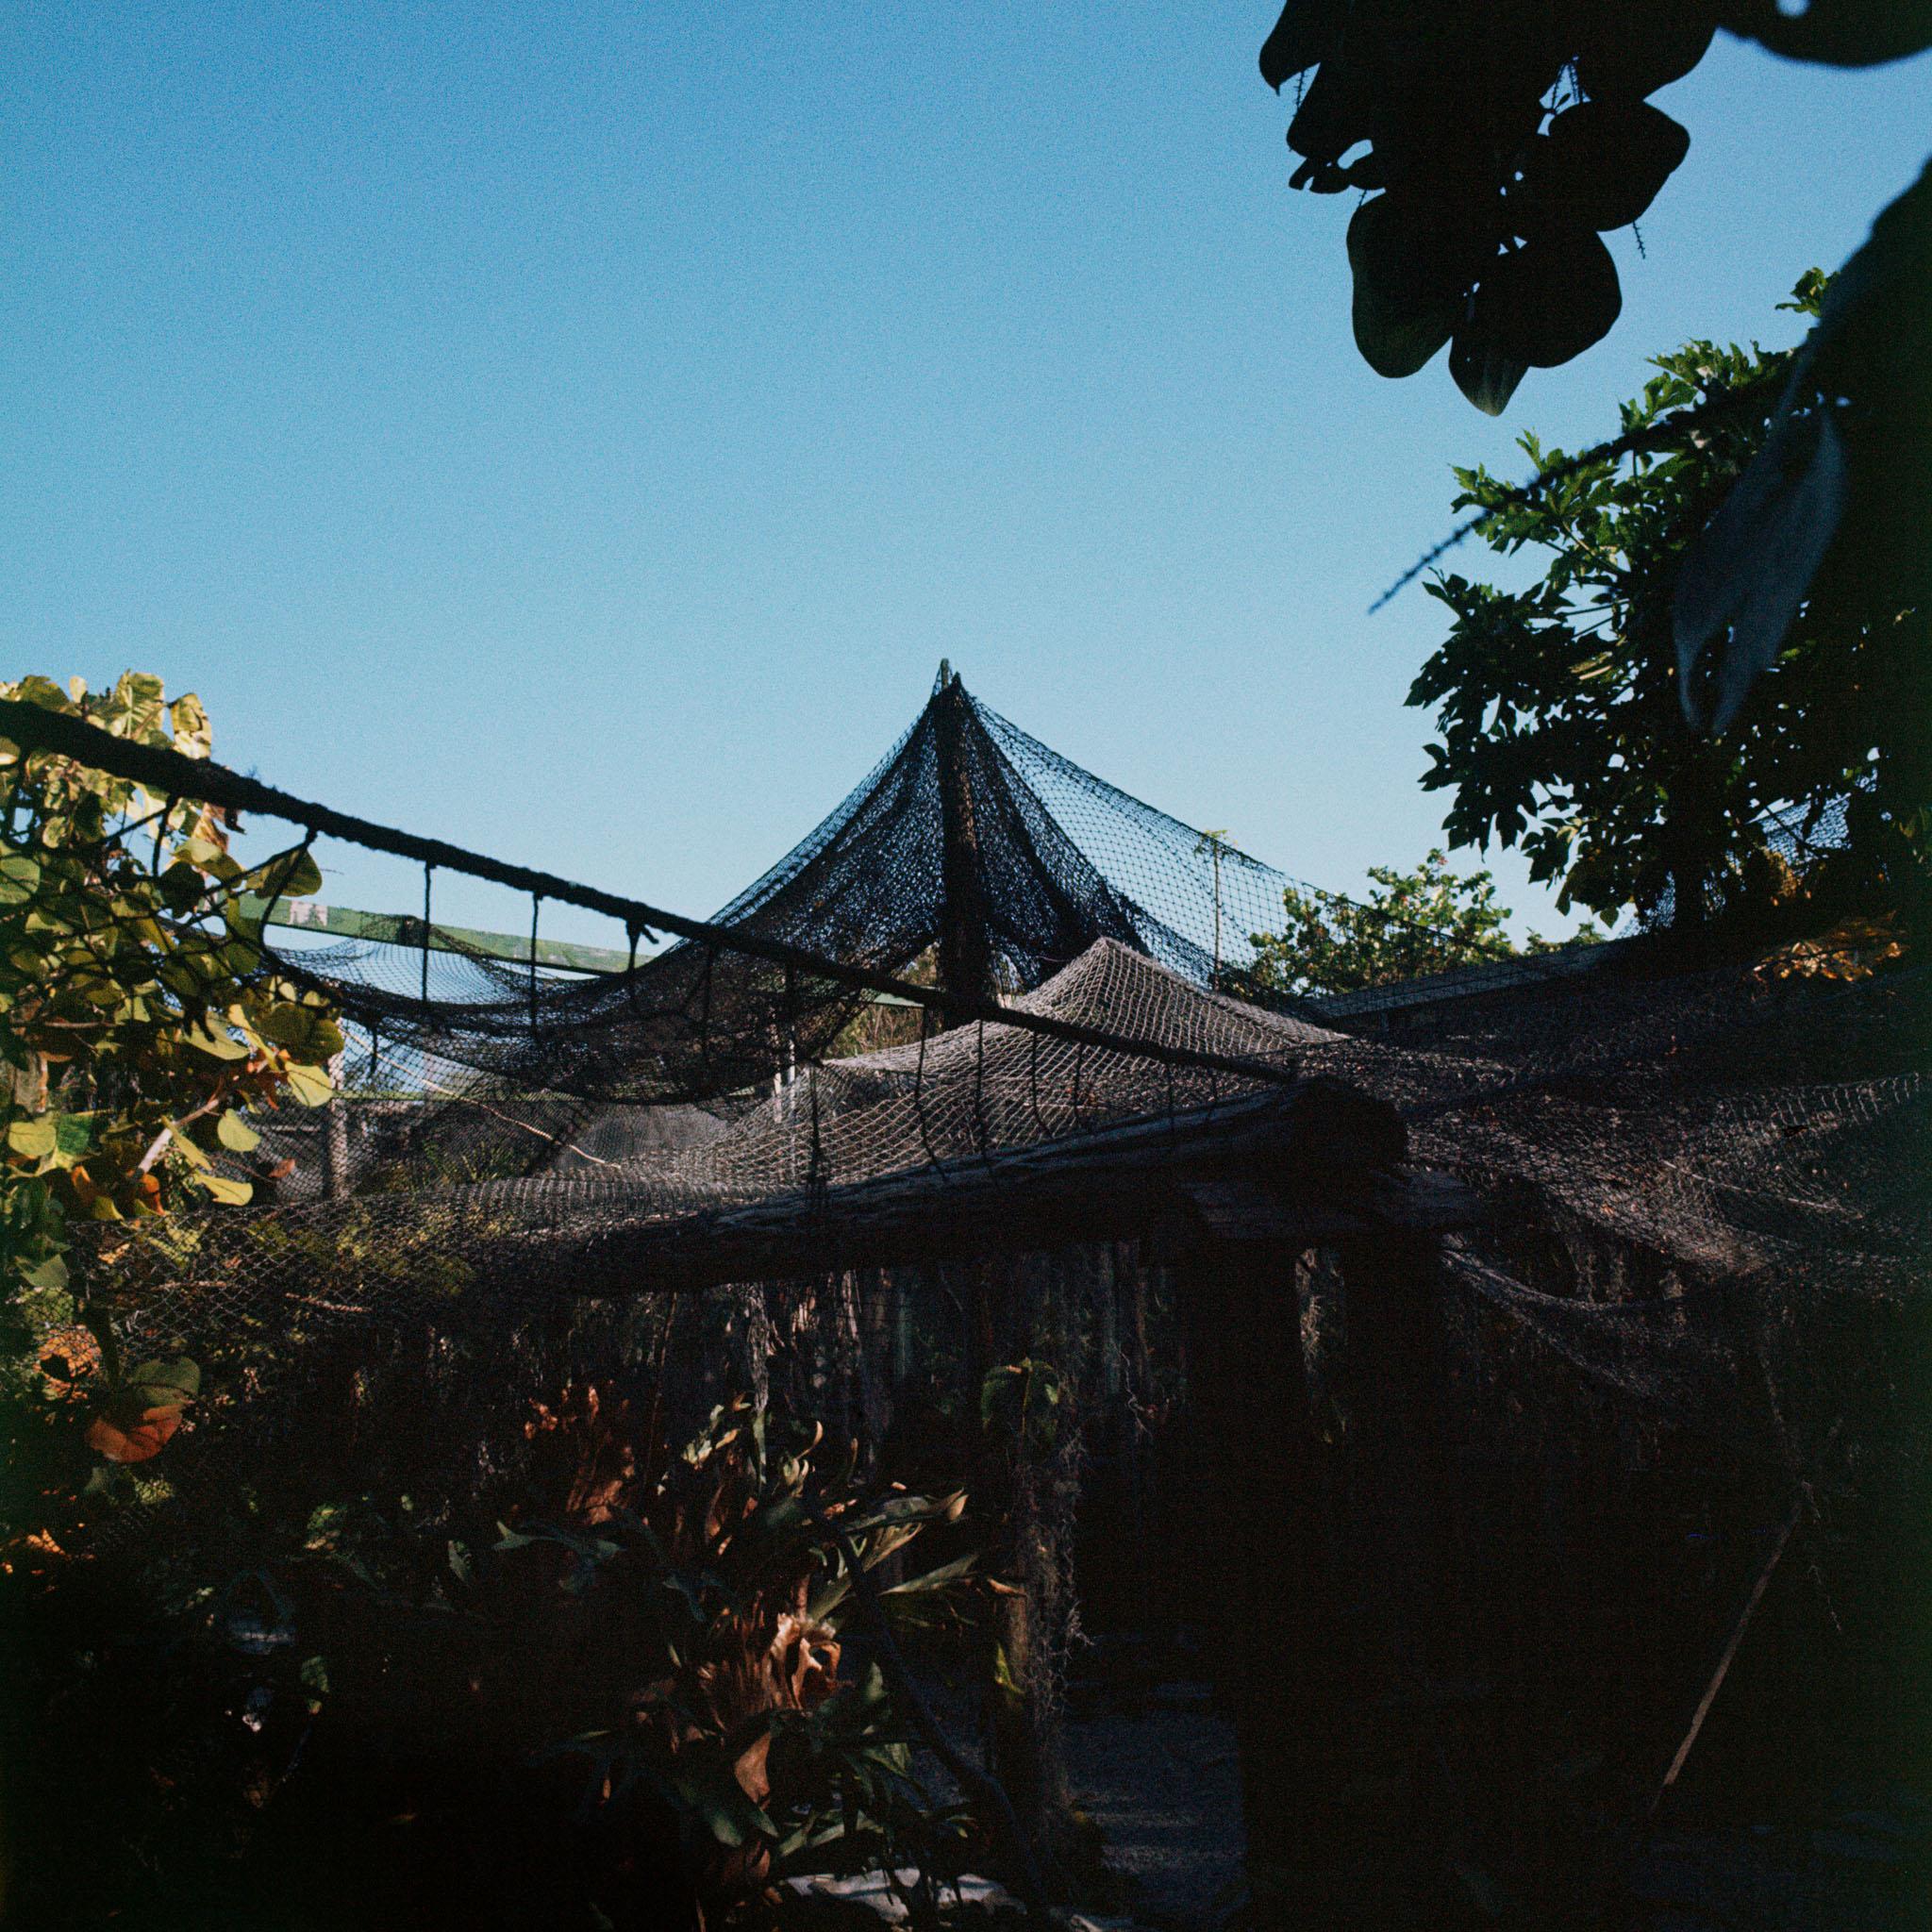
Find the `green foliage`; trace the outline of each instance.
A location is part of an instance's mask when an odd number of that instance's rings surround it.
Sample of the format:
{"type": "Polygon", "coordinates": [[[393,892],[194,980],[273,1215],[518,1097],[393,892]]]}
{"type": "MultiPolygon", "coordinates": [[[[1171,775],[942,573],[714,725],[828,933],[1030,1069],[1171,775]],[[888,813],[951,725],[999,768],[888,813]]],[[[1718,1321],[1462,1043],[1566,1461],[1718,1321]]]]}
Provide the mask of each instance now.
{"type": "MultiPolygon", "coordinates": [[[[1671,621],[1679,562],[1759,447],[1792,355],[1697,341],[1655,360],[1658,373],[1621,412],[1624,431],[1642,430],[1713,399],[1737,399],[1645,454],[1582,465],[1528,500],[1483,469],[1459,471],[1457,506],[1491,512],[1482,534],[1497,553],[1542,552],[1545,573],[1527,590],[1508,590],[1447,574],[1428,588],[1455,618],[1448,636],[1414,681],[1408,703],[1436,706],[1440,731],[1424,786],[1453,792],[1445,827],[1456,843],[1523,845],[1534,879],[1560,884],[1559,905],[1697,920],[1717,908],[1761,911],[1821,881],[1798,881],[1766,832],[1770,812],[1806,832],[1845,811],[1851,842],[1836,865],[1842,895],[1868,904],[1924,852],[1922,739],[1927,695],[1925,657],[1911,627],[1825,589],[1808,600],[1735,727],[1718,739],[1688,733],[1671,621]]],[[[1815,271],[1801,278],[1789,308],[1815,315],[1826,284],[1815,271]]],[[[1541,472],[1563,459],[1528,434],[1521,444],[1541,472]]]]}
{"type": "MultiPolygon", "coordinates": [[[[1510,908],[1497,905],[1491,874],[1486,871],[1461,876],[1449,871],[1445,853],[1435,848],[1411,874],[1386,867],[1370,868],[1373,888],[1364,901],[1319,897],[1290,887],[1284,892],[1284,924],[1280,932],[1251,935],[1255,957],[1245,974],[1249,987],[1263,992],[1322,993],[1349,991],[1512,956],[1518,951],[1506,929],[1510,908]]],[[[1525,950],[1541,952],[1554,944],[1532,933],[1525,950]]]]}
{"type": "MultiPolygon", "coordinates": [[[[457,1592],[458,1605],[497,1615],[535,1575],[550,1581],[532,1606],[541,1623],[509,1647],[520,1668],[560,1633],[575,1657],[586,1656],[585,1631],[558,1624],[557,1597],[575,1600],[582,1624],[622,1632],[622,1680],[605,1687],[620,1715],[544,1753],[585,1761],[587,1803],[611,1807],[652,1797],[676,1817],[683,1861],[702,1897],[727,1902],[780,1871],[926,1866],[961,1840],[962,1815],[928,1797],[912,1774],[911,1736],[874,1666],[855,1681],[841,1677],[841,1627],[855,1582],[831,1520],[869,1573],[933,1525],[958,1520],[964,1493],[930,1497],[855,1485],[848,1460],[821,1474],[812,1465],[823,1432],[737,1401],[714,1410],[708,1425],[654,1480],[641,1479],[623,1441],[625,1418],[575,1392],[540,1414],[538,1432],[573,1468],[565,1487],[569,1520],[503,1527],[474,1592],[457,1592]]],[[[882,1590],[879,1602],[902,1629],[954,1620],[974,1559],[965,1555],[882,1590]]]]}
{"type": "MultiPolygon", "coordinates": [[[[342,1038],[325,1003],[266,970],[258,923],[242,914],[242,895],[314,891],[320,875],[304,849],[246,869],[229,854],[227,828],[219,814],[195,803],[152,797],[141,787],[46,752],[27,756],[0,740],[0,1291],[12,1299],[65,1293],[73,1223],[127,1223],[132,1233],[183,1205],[245,1203],[252,1184],[239,1172],[258,1138],[245,1116],[286,1100],[314,1107],[332,1093],[327,1066],[342,1038]]],[[[107,693],[31,676],[0,688],[0,695],[83,718],[116,736],[204,758],[211,745],[208,717],[192,693],[168,703],[159,678],[129,672],[107,693]]]]}
{"type": "MultiPolygon", "coordinates": [[[[47,1803],[34,1818],[32,1882],[62,1912],[48,1924],[103,1924],[137,1900],[188,1896],[203,1908],[194,1923],[274,1924],[304,1838],[357,1843],[358,1867],[345,1891],[364,1900],[392,1865],[411,1879],[441,1864],[454,1887],[438,1924],[711,1924],[789,1872],[893,1870],[928,1902],[985,1844],[965,1808],[923,1783],[906,1712],[870,1659],[844,1653],[843,1626],[857,1603],[837,1524],[902,1644],[918,1638],[927,1659],[957,1654],[958,1626],[985,1593],[958,1526],[962,1494],[854,1480],[849,1456],[825,1454],[820,1430],[735,1401],[679,1450],[653,1441],[625,1405],[580,1385],[534,1406],[499,1393],[487,1452],[465,1434],[469,1453],[444,1459],[445,1429],[475,1430],[475,1406],[441,1417],[426,1458],[359,1492],[350,1480],[369,1471],[324,1433],[294,1456],[279,1443],[223,1483],[222,1538],[183,1562],[187,1545],[149,1541],[138,1623],[121,1593],[92,1589],[61,1513],[5,1542],[0,1611],[38,1631],[38,1669],[18,1674],[47,1803]],[[75,1855],[116,1825],[75,1890],[75,1855]],[[948,1546],[919,1565],[915,1541],[942,1530],[948,1546]]],[[[121,1376],[151,1407],[198,1392],[193,1365],[146,1360],[121,1376]]],[[[71,1480],[86,1464],[69,1425],[42,1426],[47,1457],[33,1487],[71,1480]]],[[[317,1910],[315,1922],[417,1923],[414,1915],[317,1910]]]]}
{"type": "Polygon", "coordinates": [[[1016,1363],[995,1366],[983,1377],[980,1393],[981,1426],[995,1433],[1011,1446],[1036,1456],[1049,1455],[1058,1444],[1074,1420],[1069,1391],[1055,1364],[1028,1357],[1016,1363]]]}

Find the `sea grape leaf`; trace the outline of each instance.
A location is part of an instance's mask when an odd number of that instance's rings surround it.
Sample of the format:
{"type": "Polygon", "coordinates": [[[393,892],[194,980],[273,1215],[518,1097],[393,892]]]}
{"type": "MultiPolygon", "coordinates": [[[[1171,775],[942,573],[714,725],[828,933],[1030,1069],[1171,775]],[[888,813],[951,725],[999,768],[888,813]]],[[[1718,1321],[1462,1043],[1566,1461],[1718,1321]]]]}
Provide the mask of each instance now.
{"type": "Polygon", "coordinates": [[[1330,56],[1336,47],[1339,30],[1345,8],[1335,0],[1289,0],[1263,45],[1258,60],[1263,79],[1277,92],[1289,78],[1330,56]]]}
{"type": "Polygon", "coordinates": [[[142,1414],[125,1416],[104,1414],[93,1419],[86,1434],[87,1446],[110,1462],[127,1464],[144,1462],[159,1453],[181,1424],[178,1407],[157,1407],[142,1414]]]}
{"type": "Polygon", "coordinates": [[[53,1155],[58,1143],[58,1118],[49,1114],[11,1122],[8,1129],[8,1143],[12,1152],[28,1160],[42,1160],[53,1155]]]}
{"type": "Polygon", "coordinates": [[[191,1357],[178,1357],[146,1361],[129,1370],[124,1386],[142,1400],[143,1407],[177,1404],[195,1398],[200,1391],[201,1374],[198,1364],[191,1357]]]}
{"type": "Polygon", "coordinates": [[[1578,86],[1591,98],[1642,99],[1689,73],[1705,58],[1716,29],[1716,8],[1707,0],[1619,0],[1619,4],[1582,16],[1574,66],[1578,86]]]}
{"type": "Polygon", "coordinates": [[[249,1050],[246,1044],[223,1032],[217,1031],[205,1024],[198,1023],[185,1030],[184,1036],[190,1043],[201,1051],[218,1059],[230,1060],[247,1058],[249,1050]]]}
{"type": "Polygon", "coordinates": [[[1690,135],[1679,123],[1646,102],[1591,100],[1557,113],[1524,162],[1523,189],[1539,219],[1565,226],[1608,231],[1639,221],[1689,150],[1690,135]]]}
{"type": "Polygon", "coordinates": [[[291,1062],[284,1069],[288,1091],[300,1106],[311,1108],[325,1105],[334,1096],[335,1089],[326,1070],[301,1062],[291,1062]]]}
{"type": "Polygon", "coordinates": [[[41,881],[42,869],[38,862],[24,854],[11,853],[0,858],[0,904],[19,904],[30,899],[41,881]]]}
{"type": "Polygon", "coordinates": [[[1868,66],[1907,57],[1932,44],[1932,0],[1811,0],[1800,10],[1790,10],[1777,0],[1724,0],[1721,12],[1724,25],[1736,34],[1755,39],[1773,51],[1790,58],[1845,66],[1868,66]]]}
{"type": "Polygon", "coordinates": [[[1350,220],[1347,242],[1354,289],[1352,315],[1356,342],[1365,360],[1380,375],[1395,378],[1416,373],[1447,342],[1464,308],[1467,275],[1452,213],[1419,198],[1389,192],[1365,201],[1350,220]]]}
{"type": "Polygon", "coordinates": [[[1481,310],[1478,303],[1454,335],[1449,360],[1450,374],[1467,399],[1487,414],[1500,415],[1527,370],[1527,363],[1500,350],[1481,310]]]}
{"type": "Polygon", "coordinates": [[[1476,294],[1474,310],[1497,353],[1533,367],[1555,367],[1578,356],[1607,333],[1621,309],[1621,291],[1614,262],[1598,234],[1580,232],[1535,237],[1488,268],[1476,294]]]}

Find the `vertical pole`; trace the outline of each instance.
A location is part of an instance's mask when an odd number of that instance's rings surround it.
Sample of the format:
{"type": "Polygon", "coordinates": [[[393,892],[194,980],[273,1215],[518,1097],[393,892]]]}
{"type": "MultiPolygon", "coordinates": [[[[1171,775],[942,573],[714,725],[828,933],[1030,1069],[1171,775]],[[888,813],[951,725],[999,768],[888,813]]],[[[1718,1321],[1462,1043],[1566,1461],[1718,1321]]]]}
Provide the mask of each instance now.
{"type": "Polygon", "coordinates": [[[1351,1431],[1358,1506],[1380,1522],[1379,1530],[1365,1524],[1358,1546],[1384,1560],[1373,1594],[1390,1616],[1389,1637],[1415,1659],[1441,1636],[1446,1482],[1452,1477],[1448,1441],[1446,1335],[1439,1240],[1433,1236],[1393,1233],[1346,1243],[1340,1250],[1346,1374],[1359,1397],[1351,1431]]]}
{"type": "Polygon", "coordinates": [[[1341,1784],[1340,1690],[1344,1673],[1324,1527],[1327,1478],[1310,1425],[1300,1348],[1294,1270],[1298,1251],[1288,1241],[1204,1242],[1182,1262],[1177,1288],[1187,1346],[1196,1492],[1192,1499],[1223,1701],[1234,1719],[1241,1775],[1248,1871],[1257,1924],[1325,1925],[1322,1906],[1340,1858],[1333,1795],[1341,1784]]]}
{"type": "MultiPolygon", "coordinates": [[[[1337,1552],[1346,1569],[1339,1580],[1350,1607],[1354,1689],[1350,1718],[1363,1729],[1365,1753],[1392,1762],[1403,1747],[1375,1744],[1376,1711],[1386,1697],[1420,1683],[1462,1678],[1469,1634],[1459,1626],[1466,1596],[1454,1586],[1454,1487],[1460,1477],[1453,1453],[1447,1322],[1437,1236],[1391,1232],[1340,1246],[1341,1372],[1352,1393],[1346,1458],[1347,1533],[1337,1552]]],[[[1353,1844],[1365,1924],[1408,1923],[1441,1882],[1460,1799],[1442,1785],[1416,1781],[1407,1795],[1408,1810],[1364,1805],[1342,1824],[1353,1844]]],[[[1445,1768],[1454,1744],[1441,1742],[1441,1758],[1424,1759],[1423,1776],[1445,1768]]],[[[1371,1761],[1368,1776],[1387,1768],[1371,1761]]]]}
{"type": "Polygon", "coordinates": [[[1221,852],[1220,841],[1217,836],[1212,841],[1213,902],[1213,960],[1210,985],[1218,991],[1222,949],[1221,852]]]}
{"type": "Polygon", "coordinates": [[[1126,1401],[1122,1441],[1128,1478],[1130,1549],[1143,1554],[1144,1565],[1141,1570],[1150,1600],[1147,1622],[1164,1639],[1173,1640],[1178,1622],[1174,1540],[1157,1525],[1173,1441],[1166,1428],[1153,1435],[1154,1396],[1147,1273],[1140,1252],[1124,1242],[1111,1245],[1113,1277],[1126,1293],[1127,1348],[1126,1401]]]}
{"type": "Polygon", "coordinates": [[[892,1346],[890,1374],[891,1391],[895,1398],[911,1379],[914,1367],[915,1307],[914,1293],[920,1278],[909,1269],[902,1266],[891,1271],[893,1324],[892,1346]]]}
{"type": "MultiPolygon", "coordinates": [[[[1013,1588],[994,1597],[992,1629],[1005,1665],[1005,1681],[991,1690],[987,1711],[992,1763],[1043,1868],[1058,1870],[1071,1802],[1059,1722],[1056,1663],[1064,1644],[1067,1613],[1062,1540],[1070,1534],[1059,1431],[1079,1426],[1069,1404],[1059,1405],[1048,1418],[1028,1404],[1024,1391],[1008,1433],[987,1441],[989,1489],[1004,1491],[1006,1522],[999,1569],[1013,1588]]],[[[975,1304],[983,1312],[978,1338],[968,1349],[981,1374],[1019,1357],[1047,1357],[1042,1371],[1054,1367],[1050,1313],[1052,1266],[1044,1256],[1005,1257],[974,1266],[975,1304]]]]}
{"type": "Polygon", "coordinates": [[[992,965],[974,800],[967,741],[971,721],[969,700],[957,675],[936,694],[932,705],[941,815],[941,894],[938,951],[939,983],[942,990],[974,997],[990,997],[993,991],[992,965]]]}
{"type": "Polygon", "coordinates": [[[1221,969],[1223,908],[1222,903],[1221,860],[1226,835],[1224,828],[1212,828],[1202,831],[1194,848],[1197,857],[1205,850],[1210,858],[1212,910],[1212,961],[1210,988],[1218,991],[1221,969]]]}
{"type": "Polygon", "coordinates": [[[1124,1384],[1122,1350],[1119,1336],[1119,1291],[1114,1269],[1114,1254],[1111,1244],[1103,1243],[1085,1257],[1091,1269],[1098,1308],[1103,1392],[1108,1401],[1109,1426],[1113,1424],[1113,1407],[1122,1396],[1124,1384]]]}
{"type": "MultiPolygon", "coordinates": [[[[1065,1528],[1042,1519],[1039,1485],[1046,1474],[1034,1468],[1024,1414],[1009,1451],[1007,1566],[1017,1590],[996,1598],[993,1621],[1008,1672],[1008,1685],[991,1693],[989,1713],[994,1761],[1029,1837],[1048,1862],[1069,1801],[1050,1682],[1039,1647],[1058,1589],[1047,1572],[1058,1559],[1052,1539],[1065,1528]]],[[[988,999],[996,992],[969,740],[974,721],[962,682],[943,669],[932,708],[941,820],[941,889],[937,949],[939,984],[944,991],[988,999]]],[[[1005,1258],[970,1265],[965,1272],[969,1398],[975,1406],[986,1376],[1037,1324],[1024,1313],[1024,1262],[1005,1258]]]]}
{"type": "Polygon", "coordinates": [[[872,1469],[891,1422],[894,1388],[894,1315],[901,1291],[890,1270],[877,1269],[864,1271],[858,1276],[859,1297],[861,1419],[866,1468],[872,1469]]]}
{"type": "Polygon", "coordinates": [[[346,1107],[341,1090],[345,1056],[339,1053],[329,1061],[328,1072],[335,1090],[325,1109],[325,1187],[326,1197],[333,1201],[345,1199],[350,1191],[350,1151],[346,1107]]]}

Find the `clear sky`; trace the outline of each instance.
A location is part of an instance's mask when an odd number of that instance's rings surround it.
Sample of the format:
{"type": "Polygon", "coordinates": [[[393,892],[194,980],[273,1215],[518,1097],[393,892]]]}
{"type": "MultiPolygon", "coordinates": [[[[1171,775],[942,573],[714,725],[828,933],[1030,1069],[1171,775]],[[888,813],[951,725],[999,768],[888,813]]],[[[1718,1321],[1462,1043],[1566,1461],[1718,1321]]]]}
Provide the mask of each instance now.
{"type": "MultiPolygon", "coordinates": [[[[1608,431],[1647,355],[1691,335],[1790,340],[1773,307],[1806,265],[1838,263],[1922,162],[1932,120],[1932,67],[1831,75],[1727,42],[1660,101],[1692,129],[1690,155],[1634,237],[1612,237],[1626,296],[1617,330],[1580,362],[1527,379],[1500,424],[1463,404],[1441,363],[1399,385],[1370,374],[1349,341],[1343,198],[1291,194],[1283,103],[1255,72],[1274,5],[509,4],[14,4],[0,15],[6,245],[0,284],[0,666],[105,680],[132,664],[204,695],[224,758],[294,791],[695,913],[720,905],[833,806],[917,710],[942,654],[994,708],[1113,781],[1304,877],[1348,890],[1370,863],[1414,860],[1436,837],[1442,802],[1416,788],[1429,724],[1401,698],[1441,626],[1419,591],[1372,619],[1372,597],[1447,526],[1452,461],[1508,463],[1524,426],[1573,446],[1608,431]]],[[[407,909],[421,888],[398,867],[341,855],[330,896],[407,909]]],[[[443,915],[515,924],[514,908],[453,891],[443,915]]],[[[1503,861],[1518,912],[1554,922],[1503,861]]],[[[559,911],[556,935],[609,936],[559,911]]]]}

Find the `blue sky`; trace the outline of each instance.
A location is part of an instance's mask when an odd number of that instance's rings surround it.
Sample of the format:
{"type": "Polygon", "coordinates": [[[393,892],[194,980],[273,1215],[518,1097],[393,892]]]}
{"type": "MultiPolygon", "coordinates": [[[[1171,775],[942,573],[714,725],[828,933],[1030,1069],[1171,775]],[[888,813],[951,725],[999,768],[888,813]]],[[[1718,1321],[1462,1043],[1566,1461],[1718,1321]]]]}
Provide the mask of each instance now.
{"type": "MultiPolygon", "coordinates": [[[[1625,310],[1608,341],[1568,369],[1531,375],[1500,424],[1462,404],[1439,362],[1404,384],[1371,375],[1349,341],[1342,199],[1290,193],[1285,106],[1254,69],[1273,6],[770,6],[15,4],[0,24],[8,245],[0,283],[0,629],[6,675],[155,669],[210,706],[220,756],[299,792],[694,912],[720,905],[835,804],[920,706],[942,654],[994,708],[1113,781],[1302,876],[1347,890],[1371,863],[1412,860],[1436,839],[1442,803],[1416,788],[1429,724],[1401,699],[1441,625],[1419,592],[1370,618],[1373,596],[1447,526],[1451,462],[1510,464],[1524,427],[1573,445],[1607,431],[1646,355],[1691,335],[1790,340],[1773,307],[1807,264],[1836,265],[1924,159],[1932,106],[1928,63],[1832,75],[1726,42],[1661,101],[1692,129],[1691,154],[1634,237],[1615,236],[1625,310]]],[[[400,867],[335,852],[331,897],[407,908],[421,889],[400,867]]],[[[517,924],[513,907],[451,888],[445,916],[517,924]]],[[[1520,913],[1553,922],[1507,858],[1497,867],[1520,913]]],[[[608,936],[559,911],[555,932],[608,936]]]]}

